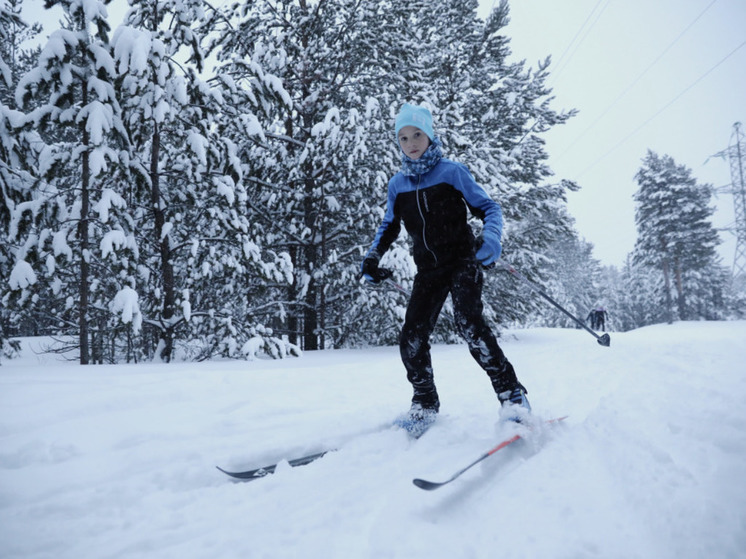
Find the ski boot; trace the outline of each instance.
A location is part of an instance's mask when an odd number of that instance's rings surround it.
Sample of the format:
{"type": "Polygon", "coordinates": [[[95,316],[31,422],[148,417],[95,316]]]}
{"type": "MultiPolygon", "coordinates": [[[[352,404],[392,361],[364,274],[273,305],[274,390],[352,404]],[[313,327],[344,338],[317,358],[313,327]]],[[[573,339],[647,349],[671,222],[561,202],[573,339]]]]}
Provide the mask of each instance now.
{"type": "Polygon", "coordinates": [[[403,429],[412,437],[416,439],[422,436],[436,420],[438,412],[438,405],[431,407],[426,407],[419,403],[412,403],[410,410],[405,414],[395,420],[394,425],[403,429]]]}
{"type": "Polygon", "coordinates": [[[531,412],[531,407],[526,396],[527,391],[521,384],[512,389],[498,394],[498,398],[502,406],[501,414],[505,420],[522,423],[531,412]]]}

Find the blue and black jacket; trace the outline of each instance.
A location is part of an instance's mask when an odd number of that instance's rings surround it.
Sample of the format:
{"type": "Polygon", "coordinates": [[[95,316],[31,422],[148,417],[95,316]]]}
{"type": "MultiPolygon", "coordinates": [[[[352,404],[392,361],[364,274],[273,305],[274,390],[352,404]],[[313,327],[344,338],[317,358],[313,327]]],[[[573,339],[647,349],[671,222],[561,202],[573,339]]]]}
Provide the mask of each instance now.
{"type": "Polygon", "coordinates": [[[413,258],[419,270],[427,270],[474,258],[475,248],[474,236],[467,220],[467,209],[484,223],[483,230],[493,230],[501,237],[503,220],[501,208],[475,181],[472,175],[464,165],[447,159],[441,159],[436,166],[422,175],[406,176],[399,171],[389,182],[386,213],[368,254],[374,251],[381,257],[399,235],[402,221],[413,242],[413,258]]]}

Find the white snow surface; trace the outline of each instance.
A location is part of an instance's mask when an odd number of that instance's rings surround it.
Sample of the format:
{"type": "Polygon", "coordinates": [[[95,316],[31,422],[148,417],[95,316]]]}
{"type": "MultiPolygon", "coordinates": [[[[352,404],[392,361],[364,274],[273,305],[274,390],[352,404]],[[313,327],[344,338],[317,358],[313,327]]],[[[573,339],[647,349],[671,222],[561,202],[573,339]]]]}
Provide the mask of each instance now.
{"type": "Polygon", "coordinates": [[[524,431],[527,439],[495,454],[436,492],[425,492],[411,484],[414,477],[443,481],[521,427],[499,421],[498,406],[487,379],[462,344],[432,348],[442,407],[438,422],[417,442],[387,425],[408,406],[410,393],[396,347],[310,352],[297,359],[81,367],[51,354],[37,355],[40,339],[24,340],[25,355],[0,365],[0,557],[5,559],[204,558],[376,558],[592,558],[721,559],[746,557],[746,321],[663,324],[611,335],[611,348],[602,348],[583,330],[528,329],[507,331],[500,342],[528,389],[536,419],[570,415],[563,423],[524,431]],[[274,475],[250,482],[235,482],[214,468],[249,469],[331,447],[340,448],[308,466],[293,468],[283,461],[274,475]]]}

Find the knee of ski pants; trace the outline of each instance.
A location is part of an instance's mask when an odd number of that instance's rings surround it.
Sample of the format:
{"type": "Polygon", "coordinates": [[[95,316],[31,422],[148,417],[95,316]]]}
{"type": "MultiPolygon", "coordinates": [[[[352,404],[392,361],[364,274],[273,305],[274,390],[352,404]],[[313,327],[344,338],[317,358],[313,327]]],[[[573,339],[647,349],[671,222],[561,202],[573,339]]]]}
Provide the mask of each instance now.
{"type": "Polygon", "coordinates": [[[467,343],[476,342],[488,335],[489,327],[482,314],[482,306],[476,304],[467,309],[458,311],[454,308],[454,321],[457,332],[467,343]]]}
{"type": "Polygon", "coordinates": [[[399,342],[400,354],[403,361],[407,363],[415,360],[422,359],[429,354],[430,346],[428,339],[429,336],[420,328],[405,326],[400,333],[399,342]]]}

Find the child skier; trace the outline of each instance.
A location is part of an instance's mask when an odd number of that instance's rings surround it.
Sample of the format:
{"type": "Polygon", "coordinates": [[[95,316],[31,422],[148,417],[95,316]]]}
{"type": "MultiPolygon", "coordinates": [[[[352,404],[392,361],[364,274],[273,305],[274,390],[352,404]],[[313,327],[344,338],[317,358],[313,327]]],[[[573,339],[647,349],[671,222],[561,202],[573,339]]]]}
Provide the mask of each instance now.
{"type": "Polygon", "coordinates": [[[446,298],[451,294],[457,330],[467,343],[471,354],[488,375],[498,399],[504,407],[512,406],[507,414],[516,421],[531,409],[524,388],[483,317],[482,291],[483,277],[482,266],[489,266],[499,259],[501,253],[502,209],[475,181],[465,166],[442,157],[440,140],[434,135],[431,112],[425,107],[404,104],[396,118],[395,133],[402,152],[402,169],[389,181],[386,213],[373,242],[361,265],[361,274],[369,283],[378,284],[392,274],[379,266],[379,260],[399,234],[402,221],[413,242],[413,256],[417,270],[400,338],[400,354],[414,393],[410,410],[400,424],[416,435],[434,421],[440,405],[431,362],[429,339],[446,298]],[[471,213],[483,221],[483,229],[479,246],[467,221],[467,206],[471,213]]]}

